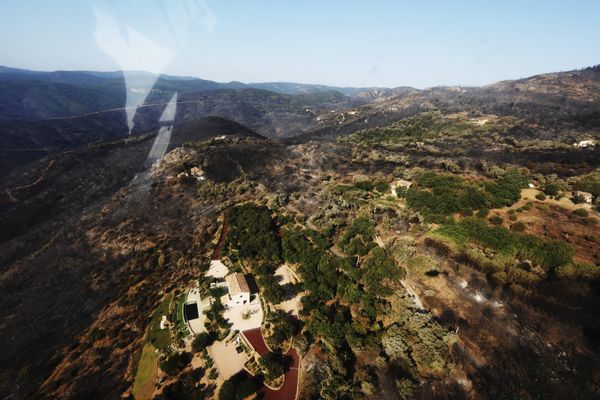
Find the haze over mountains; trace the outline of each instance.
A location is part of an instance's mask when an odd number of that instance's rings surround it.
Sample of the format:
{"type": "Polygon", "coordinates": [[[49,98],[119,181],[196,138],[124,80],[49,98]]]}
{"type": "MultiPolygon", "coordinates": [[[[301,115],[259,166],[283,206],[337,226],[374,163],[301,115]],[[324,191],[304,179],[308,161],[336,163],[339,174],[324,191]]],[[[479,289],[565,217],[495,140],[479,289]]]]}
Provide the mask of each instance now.
{"type": "Polygon", "coordinates": [[[250,89],[258,89],[286,95],[308,95],[326,92],[337,92],[345,96],[379,96],[385,93],[391,93],[392,89],[380,88],[346,88],[318,85],[281,82],[252,83],[246,84],[239,82],[220,83],[196,78],[162,75],[158,76],[144,72],[106,72],[72,71],[40,72],[4,67],[0,67],[0,82],[4,83],[5,97],[2,104],[1,115],[2,119],[35,119],[68,117],[123,106],[123,98],[127,90],[123,75],[127,76],[130,92],[135,93],[171,94],[175,92],[187,93],[231,89],[235,90],[250,89]],[[35,104],[22,94],[18,96],[8,90],[22,91],[26,88],[31,96],[40,92],[49,97],[46,104],[35,104]],[[97,90],[100,98],[89,97],[97,90]],[[14,103],[9,102],[12,94],[14,103]],[[61,85],[68,85],[77,89],[70,88],[61,85]]]}
{"type": "Polygon", "coordinates": [[[0,67],[0,140],[4,146],[0,154],[0,165],[5,168],[35,159],[46,154],[99,140],[109,140],[126,137],[129,133],[124,109],[127,96],[145,102],[135,113],[133,135],[144,134],[157,129],[158,118],[174,93],[178,93],[178,107],[175,124],[197,120],[211,115],[230,119],[247,126],[263,136],[277,138],[307,135],[339,134],[382,124],[431,109],[491,113],[503,115],[517,115],[539,123],[566,124],[582,122],[591,128],[600,126],[600,73],[597,67],[579,71],[545,74],[513,81],[506,81],[479,88],[439,87],[421,90],[407,87],[393,88],[346,88],[294,83],[221,83],[194,78],[163,75],[158,77],[145,72],[126,72],[127,83],[122,72],[65,71],[43,72],[0,67]]]}

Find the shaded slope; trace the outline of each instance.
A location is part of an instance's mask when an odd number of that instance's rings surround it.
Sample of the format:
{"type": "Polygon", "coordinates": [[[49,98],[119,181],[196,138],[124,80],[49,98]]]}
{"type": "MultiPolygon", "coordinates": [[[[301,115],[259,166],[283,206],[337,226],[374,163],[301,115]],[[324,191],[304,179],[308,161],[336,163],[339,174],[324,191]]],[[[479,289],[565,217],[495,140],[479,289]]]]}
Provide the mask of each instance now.
{"type": "Polygon", "coordinates": [[[235,136],[259,138],[264,138],[251,129],[234,121],[222,117],[209,116],[196,121],[179,124],[174,127],[169,148],[170,149],[180,146],[187,142],[202,141],[215,137],[226,136],[235,136]]]}

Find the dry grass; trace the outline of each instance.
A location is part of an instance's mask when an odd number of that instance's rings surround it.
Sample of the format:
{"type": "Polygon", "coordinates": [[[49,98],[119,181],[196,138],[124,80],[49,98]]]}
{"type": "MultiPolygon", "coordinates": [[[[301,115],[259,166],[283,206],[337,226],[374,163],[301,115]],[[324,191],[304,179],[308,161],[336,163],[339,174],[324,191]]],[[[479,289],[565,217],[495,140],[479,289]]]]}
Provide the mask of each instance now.
{"type": "Polygon", "coordinates": [[[133,387],[133,394],[136,400],[147,400],[152,399],[154,392],[156,379],[158,372],[158,359],[154,347],[148,343],[144,345],[133,387]]]}

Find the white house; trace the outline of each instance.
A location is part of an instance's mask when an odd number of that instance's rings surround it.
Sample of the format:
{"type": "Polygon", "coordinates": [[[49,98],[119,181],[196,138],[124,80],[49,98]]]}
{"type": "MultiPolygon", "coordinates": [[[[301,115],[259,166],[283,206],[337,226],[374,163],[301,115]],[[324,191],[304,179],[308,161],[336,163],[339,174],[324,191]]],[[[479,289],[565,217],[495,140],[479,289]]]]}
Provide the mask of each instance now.
{"type": "Polygon", "coordinates": [[[577,197],[580,198],[583,203],[592,204],[593,202],[593,194],[591,193],[580,191],[573,191],[572,194],[573,197],[577,197]]]}
{"type": "Polygon", "coordinates": [[[202,181],[206,179],[204,175],[204,173],[201,168],[194,166],[196,167],[192,167],[190,171],[191,175],[197,179],[198,181],[202,181]]]}
{"type": "Polygon", "coordinates": [[[405,180],[401,179],[397,179],[394,184],[393,182],[391,185],[391,191],[392,195],[397,196],[398,196],[397,188],[401,188],[406,190],[410,188],[412,186],[412,182],[405,180]]]}
{"type": "Polygon", "coordinates": [[[409,188],[412,186],[412,183],[413,182],[402,179],[397,179],[396,182],[396,186],[399,187],[408,189],[409,188]]]}
{"type": "Polygon", "coordinates": [[[596,145],[596,141],[594,140],[582,140],[573,144],[576,147],[582,148],[593,147],[596,145]]]}
{"type": "Polygon", "coordinates": [[[227,306],[230,308],[250,303],[250,290],[247,282],[244,275],[241,273],[235,273],[228,275],[225,279],[227,284],[228,290],[228,299],[227,306]]]}

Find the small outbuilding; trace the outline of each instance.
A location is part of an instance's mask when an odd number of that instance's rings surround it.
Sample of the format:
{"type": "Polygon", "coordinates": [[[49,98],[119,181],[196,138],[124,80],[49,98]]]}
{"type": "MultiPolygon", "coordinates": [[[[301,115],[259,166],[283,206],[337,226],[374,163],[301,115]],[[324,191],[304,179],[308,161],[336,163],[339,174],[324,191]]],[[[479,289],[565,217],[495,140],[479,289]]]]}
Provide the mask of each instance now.
{"type": "Polygon", "coordinates": [[[413,182],[401,179],[397,179],[395,183],[395,185],[396,187],[405,188],[407,189],[411,187],[413,182]]]}
{"type": "Polygon", "coordinates": [[[169,328],[170,328],[171,324],[166,315],[162,315],[160,323],[160,329],[163,330],[169,328]]]}

